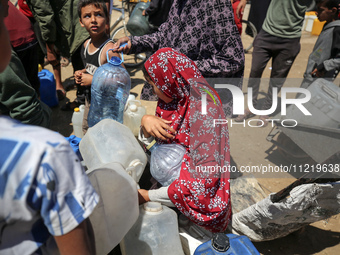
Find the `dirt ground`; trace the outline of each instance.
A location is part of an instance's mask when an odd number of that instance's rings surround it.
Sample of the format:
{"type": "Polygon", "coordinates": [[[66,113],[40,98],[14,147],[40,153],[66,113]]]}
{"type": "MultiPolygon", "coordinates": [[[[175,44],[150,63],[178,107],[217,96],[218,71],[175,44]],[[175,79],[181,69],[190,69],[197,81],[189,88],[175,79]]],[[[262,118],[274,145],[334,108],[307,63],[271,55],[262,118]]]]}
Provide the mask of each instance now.
{"type": "MultiPolygon", "coordinates": [[[[306,227],[299,231],[282,238],[271,241],[254,243],[254,244],[261,254],[273,254],[277,255],[296,254],[340,254],[340,233],[339,214],[325,221],[317,222],[306,227]]],[[[274,145],[266,140],[266,138],[271,129],[270,125],[264,128],[254,128],[237,125],[229,127],[230,133],[231,154],[233,162],[236,166],[267,165],[285,165],[289,163],[282,156],[274,145]]],[[[304,32],[301,40],[301,51],[296,60],[289,74],[288,78],[302,78],[304,72],[306,67],[307,59],[312,50],[317,37],[307,32],[304,32]]],[[[289,174],[280,174],[271,178],[257,178],[258,183],[259,182],[266,194],[279,191],[297,179],[289,174]]],[[[52,129],[59,132],[65,136],[69,136],[72,132],[71,117],[73,112],[65,112],[56,107],[53,111],[52,129]]],[[[64,85],[68,90],[67,95],[68,100],[73,100],[75,96],[75,90],[73,86],[72,69],[71,65],[62,69],[62,77],[64,85]]],[[[141,69],[128,69],[132,80],[132,92],[139,96],[142,88],[143,80],[141,69]]],[[[251,52],[246,55],[245,78],[249,77],[251,62],[251,52]]],[[[154,114],[155,102],[150,102],[142,101],[143,105],[146,106],[148,114],[154,114]]],[[[264,73],[263,77],[269,77],[270,73],[270,62],[264,73]]],[[[260,94],[262,97],[267,90],[267,87],[260,87],[260,94]]],[[[243,91],[246,92],[247,86],[246,81],[243,86],[243,91]]],[[[284,86],[290,86],[289,79],[284,86]]]]}

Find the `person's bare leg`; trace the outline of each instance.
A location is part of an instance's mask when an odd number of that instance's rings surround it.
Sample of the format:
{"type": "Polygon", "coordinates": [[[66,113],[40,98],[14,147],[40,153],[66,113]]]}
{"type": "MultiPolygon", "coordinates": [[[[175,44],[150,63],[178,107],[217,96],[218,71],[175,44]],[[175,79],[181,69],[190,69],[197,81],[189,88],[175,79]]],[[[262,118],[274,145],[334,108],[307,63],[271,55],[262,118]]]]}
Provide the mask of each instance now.
{"type": "Polygon", "coordinates": [[[54,66],[53,67],[54,74],[56,82],[56,89],[59,90],[64,90],[64,89],[61,79],[61,68],[60,63],[54,66]]]}

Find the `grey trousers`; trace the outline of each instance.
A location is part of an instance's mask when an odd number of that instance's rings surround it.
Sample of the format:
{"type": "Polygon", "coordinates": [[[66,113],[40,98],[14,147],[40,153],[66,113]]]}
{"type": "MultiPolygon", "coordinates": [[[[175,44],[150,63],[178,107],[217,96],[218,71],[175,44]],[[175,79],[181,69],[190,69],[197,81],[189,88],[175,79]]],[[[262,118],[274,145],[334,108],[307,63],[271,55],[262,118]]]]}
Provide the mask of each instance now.
{"type": "Polygon", "coordinates": [[[254,40],[254,47],[252,55],[252,63],[249,82],[248,83],[248,87],[252,87],[253,91],[253,96],[252,101],[255,108],[259,110],[257,106],[258,96],[260,84],[260,79],[269,60],[272,59],[272,68],[269,87],[262,109],[267,110],[272,106],[272,95],[273,87],[277,87],[279,92],[285,81],[296,57],[300,51],[300,38],[283,38],[274,36],[262,30],[261,30],[254,40]]]}

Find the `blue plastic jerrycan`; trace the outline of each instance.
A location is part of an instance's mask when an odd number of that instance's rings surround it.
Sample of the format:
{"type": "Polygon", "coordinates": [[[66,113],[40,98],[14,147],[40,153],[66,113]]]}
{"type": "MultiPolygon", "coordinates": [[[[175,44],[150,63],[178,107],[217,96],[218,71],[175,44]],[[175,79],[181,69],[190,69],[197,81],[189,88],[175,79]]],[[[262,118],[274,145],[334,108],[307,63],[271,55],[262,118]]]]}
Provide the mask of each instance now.
{"type": "Polygon", "coordinates": [[[217,233],[213,238],[213,239],[206,242],[197,247],[193,255],[228,255],[260,255],[260,254],[252,243],[247,236],[240,236],[233,234],[229,234],[217,233]]]}
{"type": "Polygon", "coordinates": [[[54,76],[51,72],[45,69],[42,70],[42,71],[38,73],[38,75],[40,82],[40,98],[42,102],[43,102],[50,107],[54,107],[58,105],[59,103],[56,90],[56,84],[54,76]]]}
{"type": "Polygon", "coordinates": [[[65,137],[65,138],[69,143],[71,147],[81,161],[83,160],[79,149],[79,144],[81,140],[81,138],[74,136],[76,135],[72,135],[68,137],[65,137]]]}

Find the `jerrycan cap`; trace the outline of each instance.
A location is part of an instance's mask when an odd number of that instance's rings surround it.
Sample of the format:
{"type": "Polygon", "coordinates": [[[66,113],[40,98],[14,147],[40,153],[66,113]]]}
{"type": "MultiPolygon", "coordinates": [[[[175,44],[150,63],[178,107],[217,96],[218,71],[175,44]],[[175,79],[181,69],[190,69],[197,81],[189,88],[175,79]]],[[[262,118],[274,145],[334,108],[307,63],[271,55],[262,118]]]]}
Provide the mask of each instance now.
{"type": "Polygon", "coordinates": [[[213,238],[212,242],[212,246],[216,251],[220,252],[224,252],[228,250],[230,246],[229,237],[225,234],[221,233],[217,233],[213,238]]]}
{"type": "Polygon", "coordinates": [[[162,212],[163,210],[163,205],[162,207],[161,203],[157,202],[148,202],[143,205],[144,209],[146,212],[147,213],[154,214],[158,214],[162,212]]]}
{"type": "Polygon", "coordinates": [[[137,105],[133,104],[131,105],[130,105],[129,109],[131,110],[129,111],[136,112],[138,109],[137,105]]]}
{"type": "Polygon", "coordinates": [[[75,109],[74,107],[74,112],[79,112],[80,110],[77,106],[75,109]]]}

